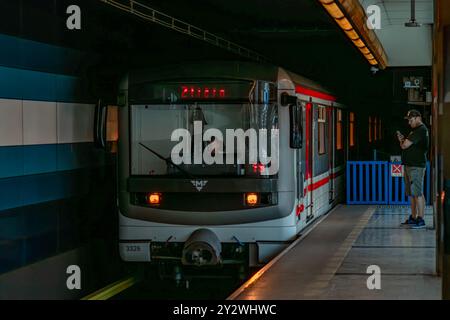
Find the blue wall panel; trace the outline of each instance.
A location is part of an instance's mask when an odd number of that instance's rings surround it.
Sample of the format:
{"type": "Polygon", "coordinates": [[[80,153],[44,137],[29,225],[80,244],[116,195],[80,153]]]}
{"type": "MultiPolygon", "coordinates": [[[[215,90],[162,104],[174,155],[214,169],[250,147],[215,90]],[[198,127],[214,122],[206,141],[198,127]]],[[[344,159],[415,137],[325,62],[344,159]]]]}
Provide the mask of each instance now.
{"type": "Polygon", "coordinates": [[[0,65],[12,67],[20,67],[22,61],[21,48],[23,48],[20,38],[0,34],[0,65]]]}
{"type": "Polygon", "coordinates": [[[4,34],[0,34],[0,60],[0,65],[4,66],[52,73],[76,75],[82,69],[84,61],[96,59],[96,55],[69,48],[66,48],[35,41],[20,38],[4,34]]]}
{"type": "Polygon", "coordinates": [[[56,79],[57,75],[48,73],[33,71],[17,69],[11,69],[7,71],[11,74],[12,73],[18,73],[21,82],[20,87],[22,90],[22,96],[19,98],[26,100],[56,101],[56,79]]]}
{"type": "MultiPolygon", "coordinates": [[[[24,150],[22,146],[13,146],[9,147],[0,147],[0,178],[3,178],[16,176],[20,176],[24,174],[24,168],[23,164],[24,160],[24,150]]],[[[0,197],[1,200],[1,194],[0,197]]]]}
{"type": "Polygon", "coordinates": [[[94,148],[93,143],[60,144],[14,146],[0,147],[0,179],[25,175],[39,174],[57,171],[70,170],[89,167],[95,167],[105,165],[105,159],[103,150],[94,148]]]}
{"type": "Polygon", "coordinates": [[[22,85],[25,85],[22,81],[22,74],[21,70],[10,68],[0,67],[0,98],[22,99],[23,95],[22,85]]]}
{"type": "Polygon", "coordinates": [[[57,155],[58,159],[57,166],[57,170],[70,170],[78,168],[93,166],[104,165],[104,151],[94,148],[93,143],[80,143],[78,144],[59,144],[57,147],[57,155]]]}
{"type": "Polygon", "coordinates": [[[74,101],[81,102],[79,101],[86,102],[93,102],[92,99],[87,98],[87,94],[83,93],[85,87],[80,79],[70,76],[62,75],[58,75],[55,77],[56,85],[56,101],[65,102],[76,102],[74,101]]]}
{"type": "Polygon", "coordinates": [[[23,183],[22,177],[14,178],[0,179],[0,210],[5,210],[5,209],[18,207],[22,205],[21,197],[21,193],[20,191],[22,187],[23,183]]]}
{"type": "Polygon", "coordinates": [[[7,240],[15,239],[23,237],[26,233],[24,220],[23,209],[22,207],[7,211],[3,211],[2,215],[0,215],[0,241],[7,240]]]}
{"type": "Polygon", "coordinates": [[[21,185],[19,189],[21,196],[21,203],[18,203],[17,206],[24,206],[42,202],[51,201],[64,198],[65,197],[64,184],[71,184],[73,179],[64,179],[60,173],[51,173],[47,174],[18,177],[21,181],[21,185]]]}
{"type": "MultiPolygon", "coordinates": [[[[92,142],[91,143],[53,144],[10,146],[0,147],[0,273],[8,271],[73,248],[97,235],[93,230],[102,227],[111,235],[111,231],[107,226],[116,218],[115,211],[114,190],[115,172],[112,165],[115,160],[114,156],[108,158],[103,151],[95,149],[92,142]],[[110,214],[106,220],[104,214],[110,214]]],[[[78,103],[95,103],[95,99],[89,95],[87,83],[88,79],[82,78],[87,62],[91,63],[98,58],[95,54],[0,34],[0,98],[24,100],[78,103]]],[[[20,27],[23,31],[23,22],[19,21],[20,27]]],[[[21,139],[16,139],[13,143],[18,143],[21,139]]]]}
{"type": "Polygon", "coordinates": [[[2,241],[0,237],[0,273],[2,273],[19,267],[23,265],[26,260],[25,255],[24,244],[23,240],[3,240],[2,241]]]}
{"type": "Polygon", "coordinates": [[[27,175],[38,174],[56,171],[57,165],[57,145],[53,144],[48,145],[37,145],[27,146],[23,147],[24,153],[24,174],[27,175]]]}
{"type": "MultiPolygon", "coordinates": [[[[91,169],[77,170],[73,172],[60,172],[57,177],[51,177],[56,174],[46,174],[33,176],[39,177],[31,187],[22,186],[24,192],[36,191],[36,187],[47,188],[55,191],[55,195],[65,195],[62,199],[17,207],[0,211],[0,273],[5,272],[38,260],[77,247],[84,241],[89,241],[93,232],[98,236],[106,230],[109,235],[114,234],[117,230],[117,226],[111,225],[116,219],[113,184],[115,179],[113,166],[107,166],[107,170],[101,169],[91,169]],[[62,193],[55,189],[62,180],[62,193]]],[[[20,188],[10,184],[10,194],[15,194],[20,188]]],[[[32,176],[19,177],[23,183],[28,183],[27,179],[32,176]]],[[[7,181],[17,182],[18,178],[12,179],[2,179],[3,183],[7,181]]],[[[0,195],[2,195],[4,190],[0,188],[0,195]]],[[[28,202],[36,200],[31,197],[28,202]]],[[[48,196],[45,192],[43,196],[48,196]]],[[[20,199],[25,203],[24,199],[20,199]]]]}
{"type": "Polygon", "coordinates": [[[57,241],[56,243],[57,235],[57,230],[56,230],[42,234],[37,235],[31,238],[27,238],[25,245],[26,254],[25,259],[25,263],[32,263],[36,261],[47,257],[53,255],[57,253],[57,241]]]}
{"type": "Polygon", "coordinates": [[[55,253],[57,249],[58,220],[59,208],[58,203],[52,202],[28,207],[23,207],[7,211],[0,215],[0,272],[15,268],[25,264],[30,263],[55,253]]]}
{"type": "Polygon", "coordinates": [[[33,206],[21,207],[6,211],[0,215],[0,231],[1,239],[13,240],[16,239],[22,239],[31,237],[56,230],[58,220],[57,218],[59,207],[57,202],[49,202],[33,206]]]}
{"type": "Polygon", "coordinates": [[[79,78],[72,76],[34,71],[0,66],[0,98],[17,99],[45,101],[74,102],[79,102],[92,103],[95,99],[89,96],[86,84],[79,78]]]}
{"type": "MultiPolygon", "coordinates": [[[[82,223],[83,217],[82,213],[83,209],[79,207],[81,202],[85,202],[77,199],[78,205],[74,203],[69,201],[65,201],[61,203],[60,209],[59,224],[59,246],[60,250],[68,250],[74,247],[74,245],[80,242],[82,237],[80,230],[82,229],[82,223]]],[[[84,210],[89,209],[84,206],[84,210]]]]}
{"type": "Polygon", "coordinates": [[[79,169],[81,170],[65,171],[45,174],[16,177],[4,179],[0,179],[0,210],[4,210],[23,206],[66,198],[77,195],[81,195],[87,192],[91,178],[89,169],[79,169]]]}

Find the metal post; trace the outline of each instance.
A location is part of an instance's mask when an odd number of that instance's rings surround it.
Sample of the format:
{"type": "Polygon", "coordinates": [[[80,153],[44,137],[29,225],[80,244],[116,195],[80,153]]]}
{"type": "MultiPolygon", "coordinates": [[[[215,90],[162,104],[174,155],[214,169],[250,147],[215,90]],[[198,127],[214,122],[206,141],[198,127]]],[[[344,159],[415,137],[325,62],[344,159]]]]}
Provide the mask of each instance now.
{"type": "Polygon", "coordinates": [[[443,256],[442,285],[442,298],[446,300],[450,300],[450,180],[445,180],[445,196],[444,201],[443,226],[442,235],[443,233],[443,256]]]}

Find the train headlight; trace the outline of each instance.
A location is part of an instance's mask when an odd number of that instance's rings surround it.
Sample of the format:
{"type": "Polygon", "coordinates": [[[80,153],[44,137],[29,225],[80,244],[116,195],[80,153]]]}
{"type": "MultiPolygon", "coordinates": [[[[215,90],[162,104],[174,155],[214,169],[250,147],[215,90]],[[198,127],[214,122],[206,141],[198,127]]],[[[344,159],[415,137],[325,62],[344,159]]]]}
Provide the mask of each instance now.
{"type": "Polygon", "coordinates": [[[148,204],[153,205],[157,205],[161,204],[162,198],[162,197],[161,193],[149,193],[146,198],[148,204]]]}
{"type": "Polygon", "coordinates": [[[248,193],[245,195],[245,199],[246,205],[253,206],[258,204],[259,202],[259,195],[256,193],[248,193]]]}

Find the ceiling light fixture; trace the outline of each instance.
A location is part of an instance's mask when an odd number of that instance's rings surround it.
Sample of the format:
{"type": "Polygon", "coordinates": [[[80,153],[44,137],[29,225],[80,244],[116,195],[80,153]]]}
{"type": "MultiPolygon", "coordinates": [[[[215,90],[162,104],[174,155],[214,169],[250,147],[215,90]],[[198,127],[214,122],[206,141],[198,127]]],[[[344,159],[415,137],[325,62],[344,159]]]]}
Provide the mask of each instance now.
{"type": "Polygon", "coordinates": [[[338,1],[332,0],[319,0],[322,5],[348,37],[352,42],[356,46],[366,59],[372,66],[379,65],[379,63],[370,49],[365,43],[363,38],[359,35],[358,30],[355,29],[352,24],[346,16],[344,12],[341,8],[338,1]]]}

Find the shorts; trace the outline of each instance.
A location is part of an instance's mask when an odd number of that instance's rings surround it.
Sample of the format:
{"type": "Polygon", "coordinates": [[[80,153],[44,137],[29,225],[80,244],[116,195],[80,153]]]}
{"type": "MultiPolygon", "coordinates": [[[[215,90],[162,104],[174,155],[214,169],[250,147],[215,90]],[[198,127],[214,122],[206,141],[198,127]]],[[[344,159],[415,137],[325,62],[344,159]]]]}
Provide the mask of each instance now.
{"type": "Polygon", "coordinates": [[[404,169],[405,190],[407,196],[422,196],[423,194],[424,176],[425,172],[425,168],[419,167],[405,166],[404,169]]]}

